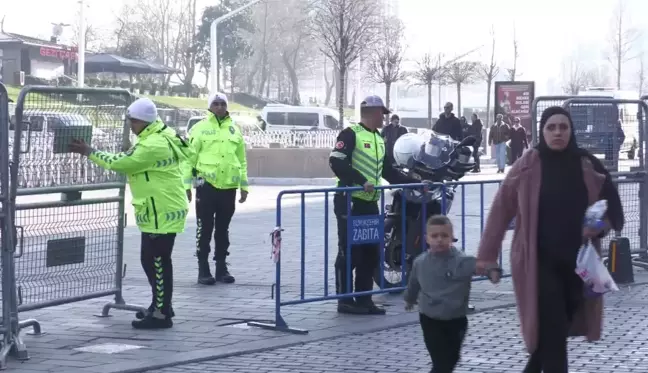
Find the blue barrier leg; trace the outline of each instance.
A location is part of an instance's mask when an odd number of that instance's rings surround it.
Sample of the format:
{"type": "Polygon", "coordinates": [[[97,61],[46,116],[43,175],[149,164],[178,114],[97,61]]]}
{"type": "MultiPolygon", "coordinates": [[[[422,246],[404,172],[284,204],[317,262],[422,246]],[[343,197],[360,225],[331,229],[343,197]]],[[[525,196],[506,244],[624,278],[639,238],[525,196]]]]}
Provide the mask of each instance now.
{"type": "Polygon", "coordinates": [[[329,193],[325,191],[325,198],[324,205],[325,203],[324,218],[324,295],[327,296],[329,295],[328,284],[328,276],[329,268],[328,270],[329,262],[329,241],[328,237],[329,233],[328,225],[329,221],[329,193]]]}
{"type": "Polygon", "coordinates": [[[461,186],[461,192],[462,196],[461,201],[461,249],[464,253],[466,249],[465,241],[466,243],[466,225],[465,218],[466,214],[465,207],[465,197],[466,195],[465,190],[465,186],[463,183],[461,186]]]}
{"type": "Polygon", "coordinates": [[[305,237],[305,193],[301,193],[300,219],[301,217],[301,233],[300,242],[301,246],[300,251],[301,258],[300,289],[300,298],[303,299],[305,298],[305,275],[306,267],[305,269],[306,258],[305,260],[306,255],[305,250],[306,246],[305,237]]]}
{"type": "Polygon", "coordinates": [[[346,241],[345,269],[346,273],[346,290],[345,294],[349,294],[353,293],[352,280],[352,265],[351,267],[352,259],[351,261],[352,250],[351,239],[349,239],[349,235],[351,235],[353,231],[352,222],[352,210],[351,193],[346,193],[346,207],[347,217],[346,224],[347,222],[346,241]]]}
{"type": "Polygon", "coordinates": [[[407,247],[407,243],[408,239],[407,232],[407,212],[406,207],[407,205],[404,190],[401,194],[401,204],[402,208],[401,215],[401,274],[401,286],[405,287],[407,286],[405,269],[406,271],[407,247]]]}
{"type": "MultiPolygon", "coordinates": [[[[276,269],[275,278],[275,323],[267,323],[251,321],[246,324],[249,326],[258,327],[263,329],[281,331],[296,334],[308,334],[307,330],[291,328],[286,323],[281,314],[281,308],[282,304],[281,299],[281,259],[282,253],[280,252],[278,256],[275,268],[276,269]]],[[[277,197],[276,212],[276,228],[280,230],[282,221],[281,216],[281,200],[284,193],[282,190],[277,197]]],[[[281,235],[281,231],[279,231],[279,235],[281,235]]]]}
{"type": "MultiPolygon", "coordinates": [[[[422,253],[426,250],[427,246],[426,237],[427,212],[427,203],[423,203],[421,209],[421,220],[420,224],[421,224],[420,236],[419,241],[420,239],[420,253],[422,253]]],[[[414,259],[415,258],[412,258],[412,264],[414,259]]],[[[424,193],[425,193],[423,189],[422,191],[424,193]]]]}
{"type": "MultiPolygon", "coordinates": [[[[384,265],[385,257],[384,252],[385,248],[384,231],[383,233],[383,238],[381,241],[379,248],[379,260],[378,267],[380,279],[379,288],[383,289],[385,288],[384,269],[384,265]]],[[[384,222],[386,217],[385,210],[385,194],[384,190],[381,190],[381,200],[380,213],[380,217],[384,222]]]]}

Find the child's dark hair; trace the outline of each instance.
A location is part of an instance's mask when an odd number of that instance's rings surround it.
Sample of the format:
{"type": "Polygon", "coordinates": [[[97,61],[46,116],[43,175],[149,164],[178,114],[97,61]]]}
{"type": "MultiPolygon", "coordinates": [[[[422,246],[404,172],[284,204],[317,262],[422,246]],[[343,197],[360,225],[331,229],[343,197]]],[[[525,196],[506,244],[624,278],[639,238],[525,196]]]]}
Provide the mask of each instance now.
{"type": "Polygon", "coordinates": [[[454,227],[450,219],[445,215],[432,215],[427,221],[427,226],[444,226],[449,225],[450,227],[454,227]]]}

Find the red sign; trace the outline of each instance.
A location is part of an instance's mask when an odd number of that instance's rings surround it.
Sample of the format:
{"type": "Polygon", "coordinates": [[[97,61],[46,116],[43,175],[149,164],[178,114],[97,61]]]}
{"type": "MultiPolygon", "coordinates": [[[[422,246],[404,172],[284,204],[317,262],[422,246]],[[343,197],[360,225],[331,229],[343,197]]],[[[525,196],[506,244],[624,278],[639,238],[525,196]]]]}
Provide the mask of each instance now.
{"type": "Polygon", "coordinates": [[[532,125],[531,110],[531,106],[534,99],[534,94],[535,82],[521,82],[516,81],[508,82],[501,82],[499,81],[495,83],[495,116],[502,114],[506,123],[512,125],[514,118],[519,117],[521,124],[525,129],[529,137],[532,134],[531,129],[532,125]]]}
{"type": "Polygon", "coordinates": [[[72,50],[64,50],[45,47],[40,47],[40,55],[46,57],[53,57],[62,60],[77,60],[78,58],[76,51],[72,50]]]}

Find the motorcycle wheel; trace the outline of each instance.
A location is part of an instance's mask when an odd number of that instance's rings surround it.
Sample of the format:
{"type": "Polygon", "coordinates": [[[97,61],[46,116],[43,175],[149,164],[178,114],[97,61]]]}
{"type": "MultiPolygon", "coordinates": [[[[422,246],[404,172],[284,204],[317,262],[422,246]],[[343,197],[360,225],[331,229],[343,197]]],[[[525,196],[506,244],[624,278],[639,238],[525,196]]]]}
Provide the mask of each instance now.
{"type": "Polygon", "coordinates": [[[411,267],[411,263],[407,262],[405,270],[405,279],[403,280],[402,266],[398,263],[395,263],[392,259],[388,257],[389,252],[395,253],[400,253],[401,249],[400,245],[398,245],[390,250],[386,250],[386,254],[384,262],[376,266],[373,277],[376,285],[381,286],[381,279],[383,282],[384,289],[391,289],[406,286],[409,273],[411,267]]]}

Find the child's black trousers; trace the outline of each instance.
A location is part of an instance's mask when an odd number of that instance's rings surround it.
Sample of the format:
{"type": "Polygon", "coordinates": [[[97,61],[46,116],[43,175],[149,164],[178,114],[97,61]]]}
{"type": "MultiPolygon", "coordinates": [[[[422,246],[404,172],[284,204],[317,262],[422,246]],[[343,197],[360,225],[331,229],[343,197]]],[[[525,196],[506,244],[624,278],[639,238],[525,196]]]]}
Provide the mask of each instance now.
{"type": "Polygon", "coordinates": [[[460,318],[448,320],[440,320],[431,318],[421,313],[420,316],[420,322],[423,333],[424,341],[431,358],[433,367],[430,373],[452,373],[460,358],[461,349],[467,329],[468,322],[465,316],[460,318]]]}

